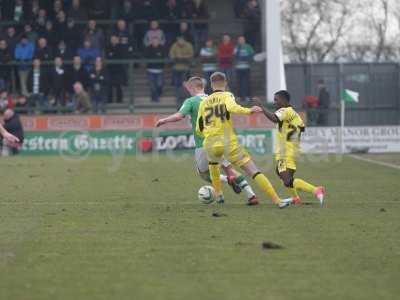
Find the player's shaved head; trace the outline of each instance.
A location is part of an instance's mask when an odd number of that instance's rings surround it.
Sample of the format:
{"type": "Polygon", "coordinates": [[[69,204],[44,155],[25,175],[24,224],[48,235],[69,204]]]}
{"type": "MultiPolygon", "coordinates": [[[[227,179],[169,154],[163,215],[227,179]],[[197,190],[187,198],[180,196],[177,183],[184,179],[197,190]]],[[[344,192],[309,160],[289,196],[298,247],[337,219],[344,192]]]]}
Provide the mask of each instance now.
{"type": "Polygon", "coordinates": [[[210,79],[213,90],[225,90],[227,82],[227,79],[225,74],[221,72],[216,72],[211,75],[210,79]]]}
{"type": "Polygon", "coordinates": [[[188,84],[189,84],[194,88],[197,90],[204,90],[205,86],[203,78],[199,77],[192,77],[188,80],[188,84]]]}
{"type": "Polygon", "coordinates": [[[276,91],[275,96],[277,96],[283,99],[288,102],[290,102],[291,98],[290,93],[288,91],[284,90],[281,90],[277,92],[276,91]]]}
{"type": "Polygon", "coordinates": [[[283,90],[276,92],[274,95],[274,105],[277,109],[281,109],[279,108],[290,106],[290,103],[291,97],[288,91],[284,90],[283,90]]]}

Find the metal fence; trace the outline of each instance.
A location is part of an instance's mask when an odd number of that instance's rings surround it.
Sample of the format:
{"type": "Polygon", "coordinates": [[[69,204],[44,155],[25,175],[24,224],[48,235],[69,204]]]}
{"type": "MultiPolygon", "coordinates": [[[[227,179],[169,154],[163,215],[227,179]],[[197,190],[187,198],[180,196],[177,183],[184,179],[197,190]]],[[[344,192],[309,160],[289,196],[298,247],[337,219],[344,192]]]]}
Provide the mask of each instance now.
{"type": "Polygon", "coordinates": [[[318,96],[318,81],[323,80],[330,95],[330,104],[328,109],[324,110],[311,110],[308,114],[317,113],[325,113],[327,117],[327,123],[324,125],[333,126],[338,126],[340,115],[340,96],[342,88],[356,91],[360,93],[360,101],[356,104],[347,105],[346,120],[346,126],[381,125],[396,125],[400,124],[400,68],[399,64],[391,63],[364,63],[355,64],[287,64],[285,67],[288,89],[291,93],[294,99],[294,105],[298,108],[303,107],[303,101],[304,97],[309,95],[318,96]]]}

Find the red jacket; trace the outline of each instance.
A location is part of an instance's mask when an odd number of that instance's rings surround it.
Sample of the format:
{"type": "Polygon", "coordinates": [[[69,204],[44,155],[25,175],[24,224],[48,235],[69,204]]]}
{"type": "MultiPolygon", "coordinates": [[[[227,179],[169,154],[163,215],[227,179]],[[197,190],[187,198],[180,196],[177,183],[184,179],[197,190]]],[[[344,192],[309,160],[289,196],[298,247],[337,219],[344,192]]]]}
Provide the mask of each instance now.
{"type": "Polygon", "coordinates": [[[234,45],[231,43],[225,44],[221,43],[218,48],[218,56],[220,68],[224,69],[229,68],[231,68],[233,64],[234,54],[234,45]]]}

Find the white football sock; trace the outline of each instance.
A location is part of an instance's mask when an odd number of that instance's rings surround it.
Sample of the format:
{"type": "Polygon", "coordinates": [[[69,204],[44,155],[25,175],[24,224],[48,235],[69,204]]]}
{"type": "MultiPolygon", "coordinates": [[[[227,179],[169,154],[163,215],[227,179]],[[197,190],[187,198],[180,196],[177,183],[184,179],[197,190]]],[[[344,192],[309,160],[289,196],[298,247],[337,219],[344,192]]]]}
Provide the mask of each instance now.
{"type": "Polygon", "coordinates": [[[249,199],[255,196],[255,194],[250,185],[248,185],[243,188],[243,189],[246,193],[247,194],[247,198],[249,199]]]}

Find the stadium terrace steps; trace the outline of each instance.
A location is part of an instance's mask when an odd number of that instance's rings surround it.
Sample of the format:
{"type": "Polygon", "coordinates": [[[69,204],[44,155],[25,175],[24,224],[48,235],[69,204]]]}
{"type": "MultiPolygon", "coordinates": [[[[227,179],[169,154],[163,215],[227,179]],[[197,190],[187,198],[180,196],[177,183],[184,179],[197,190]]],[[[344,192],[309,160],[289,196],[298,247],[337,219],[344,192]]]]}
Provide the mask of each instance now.
{"type": "Polygon", "coordinates": [[[243,34],[243,28],[241,23],[237,21],[234,12],[232,1],[223,0],[225,1],[209,1],[209,10],[210,14],[209,27],[211,37],[218,41],[220,40],[223,34],[228,34],[234,37],[243,34]],[[229,24],[229,26],[226,25],[229,24]]]}
{"type": "MultiPolygon", "coordinates": [[[[135,98],[134,102],[135,107],[135,111],[142,109],[153,111],[163,110],[167,109],[172,111],[176,109],[176,104],[174,88],[171,84],[172,71],[169,67],[165,71],[163,95],[160,99],[160,103],[152,103],[150,97],[150,91],[145,66],[135,70],[132,80],[133,80],[133,91],[127,87],[125,87],[125,102],[129,103],[133,92],[135,98]]],[[[265,87],[264,76],[265,72],[263,64],[253,64],[252,71],[252,76],[251,80],[253,93],[254,96],[260,96],[264,95],[265,87]]],[[[200,66],[196,66],[192,71],[192,75],[200,75],[202,74],[200,66]]],[[[234,83],[234,92],[236,92],[236,83],[234,83]]]]}

